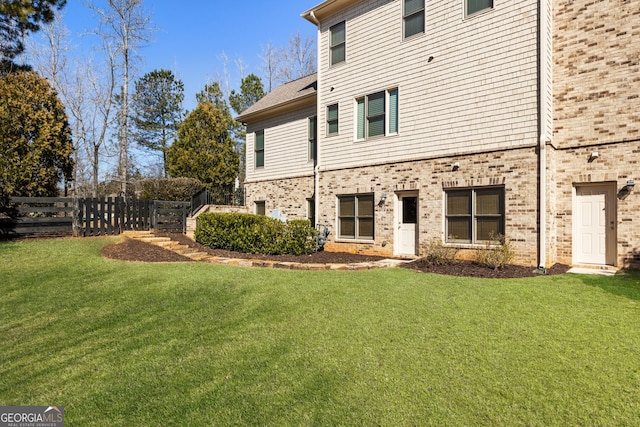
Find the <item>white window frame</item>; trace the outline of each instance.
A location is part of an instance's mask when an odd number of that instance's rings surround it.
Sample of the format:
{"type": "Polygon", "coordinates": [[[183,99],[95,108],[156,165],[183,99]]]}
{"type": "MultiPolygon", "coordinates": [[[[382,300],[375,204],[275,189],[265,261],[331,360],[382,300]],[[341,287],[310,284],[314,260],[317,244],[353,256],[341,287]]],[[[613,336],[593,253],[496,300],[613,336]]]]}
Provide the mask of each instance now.
{"type": "Polygon", "coordinates": [[[393,136],[399,134],[399,126],[400,122],[399,117],[399,90],[397,86],[392,88],[371,93],[364,96],[357,97],[355,100],[355,110],[354,114],[355,118],[354,135],[354,139],[357,141],[361,141],[389,136],[393,136]],[[384,135],[379,135],[369,136],[368,113],[368,100],[370,96],[379,94],[381,92],[385,92],[384,131],[384,135]],[[361,114],[359,110],[359,105],[360,101],[364,101],[364,111],[362,116],[364,129],[364,136],[359,136],[359,127],[358,125],[361,119],[361,114]],[[391,121],[392,112],[391,97],[391,93],[395,93],[396,102],[395,105],[395,130],[392,130],[391,121]]]}
{"type": "Polygon", "coordinates": [[[468,10],[469,0],[463,0],[463,6],[464,16],[465,18],[469,18],[474,17],[487,12],[493,10],[495,6],[495,0],[491,0],[491,5],[482,9],[479,10],[469,14],[468,10]]]}

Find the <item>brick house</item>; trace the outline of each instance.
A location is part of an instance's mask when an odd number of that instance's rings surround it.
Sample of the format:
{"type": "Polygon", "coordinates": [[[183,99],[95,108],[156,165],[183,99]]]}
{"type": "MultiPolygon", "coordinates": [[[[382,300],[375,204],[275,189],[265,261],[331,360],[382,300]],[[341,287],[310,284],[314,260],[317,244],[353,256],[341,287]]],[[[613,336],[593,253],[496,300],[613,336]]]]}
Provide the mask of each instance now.
{"type": "Polygon", "coordinates": [[[492,236],[503,233],[512,244],[519,264],[548,267],[557,262],[574,265],[640,267],[640,200],[634,188],[640,151],[640,9],[638,1],[607,0],[326,0],[301,15],[318,27],[318,73],[278,87],[237,118],[247,125],[246,203],[252,212],[287,218],[309,218],[333,229],[325,249],[406,257],[425,255],[429,243],[436,241],[459,248],[463,256],[483,247],[492,236]]]}

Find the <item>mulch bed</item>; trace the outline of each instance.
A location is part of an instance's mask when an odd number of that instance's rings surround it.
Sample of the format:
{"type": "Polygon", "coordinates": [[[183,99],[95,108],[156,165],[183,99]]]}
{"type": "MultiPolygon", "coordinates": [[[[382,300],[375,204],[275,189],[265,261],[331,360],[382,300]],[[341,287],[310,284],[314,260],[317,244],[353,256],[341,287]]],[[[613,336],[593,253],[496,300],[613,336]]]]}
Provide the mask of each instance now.
{"type": "MultiPolygon", "coordinates": [[[[309,255],[296,256],[290,255],[266,255],[241,253],[210,248],[200,244],[179,233],[156,233],[156,235],[169,237],[200,252],[205,252],[211,255],[226,258],[272,260],[283,262],[314,263],[323,264],[346,264],[368,262],[384,259],[384,257],[363,255],[347,253],[322,251],[309,255]]],[[[495,270],[470,261],[459,261],[449,264],[439,264],[431,263],[424,259],[420,259],[403,265],[401,267],[423,272],[467,277],[490,278],[514,278],[531,277],[539,275],[534,267],[528,267],[509,265],[502,269],[495,270]]],[[[193,262],[191,259],[151,244],[132,239],[126,239],[120,243],[106,245],[102,250],[103,257],[127,261],[150,262],[193,262]]],[[[570,266],[557,264],[546,271],[549,275],[566,273],[570,266]]]]}

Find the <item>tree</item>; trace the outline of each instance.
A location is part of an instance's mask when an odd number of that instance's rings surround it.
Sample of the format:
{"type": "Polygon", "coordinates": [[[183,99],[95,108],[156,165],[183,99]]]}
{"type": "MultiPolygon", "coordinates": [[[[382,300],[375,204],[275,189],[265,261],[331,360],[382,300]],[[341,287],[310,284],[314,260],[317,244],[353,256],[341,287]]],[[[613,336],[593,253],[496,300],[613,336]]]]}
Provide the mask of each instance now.
{"type": "Polygon", "coordinates": [[[97,33],[103,38],[105,44],[114,48],[120,61],[119,67],[122,72],[122,81],[121,92],[119,96],[119,103],[120,109],[117,115],[118,121],[118,178],[121,182],[121,193],[126,194],[128,164],[129,156],[128,150],[129,136],[129,89],[131,68],[137,49],[147,41],[151,30],[149,26],[150,18],[142,9],[142,0],[106,0],[107,8],[103,9],[93,5],[89,6],[100,16],[101,26],[97,33]]]}
{"type": "Polygon", "coordinates": [[[73,163],[73,148],[70,129],[63,106],[55,92],[44,78],[34,72],[16,72],[0,77],[0,192],[12,196],[54,196],[59,193],[58,186],[62,180],[68,181],[72,179],[73,163]]]}
{"type": "Polygon", "coordinates": [[[208,102],[214,104],[223,114],[228,115],[230,119],[231,117],[229,106],[224,98],[224,95],[221,89],[219,82],[215,82],[205,85],[202,91],[196,94],[196,99],[199,104],[208,102]]]}
{"type": "Polygon", "coordinates": [[[232,90],[229,97],[229,101],[232,107],[237,114],[240,114],[252,105],[254,104],[265,95],[263,85],[261,79],[254,74],[250,74],[241,80],[240,92],[236,92],[232,90]]]}
{"type": "Polygon", "coordinates": [[[5,71],[11,68],[13,64],[13,60],[24,51],[24,40],[27,34],[38,31],[41,24],[51,22],[54,18],[56,9],[59,10],[66,4],[66,0],[22,0],[18,1],[0,0],[0,60],[5,71]]]}
{"type": "Polygon", "coordinates": [[[287,46],[276,48],[269,42],[262,50],[262,67],[267,79],[269,92],[275,86],[312,74],[316,71],[316,48],[314,40],[306,37],[303,41],[301,34],[297,33],[290,38],[287,46]]]}
{"type": "Polygon", "coordinates": [[[233,189],[239,170],[239,159],[229,134],[228,121],[223,112],[212,103],[208,102],[201,102],[187,117],[180,127],[178,133],[178,138],[171,146],[168,151],[168,158],[169,170],[172,177],[185,177],[198,179],[215,192],[230,194],[233,189]]]}
{"type": "Polygon", "coordinates": [[[312,74],[316,71],[316,46],[314,40],[309,38],[302,39],[300,33],[297,33],[289,39],[289,45],[281,50],[280,61],[280,69],[277,78],[280,83],[284,83],[312,74]]]}
{"type": "Polygon", "coordinates": [[[176,80],[171,71],[162,69],[151,71],[135,82],[135,92],[132,97],[131,107],[134,130],[133,135],[137,143],[148,149],[161,152],[163,157],[164,176],[168,176],[167,151],[176,134],[182,118],[182,103],[184,99],[184,86],[181,80],[176,80]]]}
{"type": "MultiPolygon", "coordinates": [[[[238,115],[254,104],[265,95],[263,85],[261,79],[253,74],[251,74],[242,79],[239,93],[232,91],[229,97],[230,102],[232,107],[238,115]]],[[[239,179],[242,184],[245,178],[246,148],[244,142],[246,138],[246,132],[244,126],[239,123],[234,121],[235,125],[235,138],[237,142],[236,149],[240,159],[240,173],[239,179]]]]}
{"type": "Polygon", "coordinates": [[[34,42],[28,46],[28,60],[41,75],[45,76],[57,91],[67,110],[75,144],[73,181],[76,195],[91,195],[98,197],[101,158],[105,155],[109,139],[108,131],[113,118],[113,97],[116,86],[115,50],[108,44],[103,44],[104,61],[94,61],[95,58],[81,58],[73,68],[66,57],[72,48],[68,29],[64,26],[61,14],[57,13],[53,21],[42,26],[42,43],[34,42]]]}

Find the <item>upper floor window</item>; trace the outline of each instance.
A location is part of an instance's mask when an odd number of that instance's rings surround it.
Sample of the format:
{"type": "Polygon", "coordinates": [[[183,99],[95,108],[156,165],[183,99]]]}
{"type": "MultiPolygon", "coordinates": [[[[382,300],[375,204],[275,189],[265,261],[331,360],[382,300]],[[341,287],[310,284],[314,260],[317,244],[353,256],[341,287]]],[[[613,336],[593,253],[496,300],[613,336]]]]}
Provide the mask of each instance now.
{"type": "Polygon", "coordinates": [[[309,160],[316,160],[317,140],[317,118],[318,117],[314,116],[309,118],[309,132],[308,139],[309,143],[308,147],[309,153],[309,160]]]}
{"type": "Polygon", "coordinates": [[[476,188],[478,189],[452,190],[446,191],[446,234],[448,242],[477,243],[495,240],[500,235],[504,235],[505,225],[504,188],[476,188]]]}
{"type": "Polygon", "coordinates": [[[465,0],[465,10],[466,16],[472,15],[479,12],[484,10],[493,8],[493,0],[465,0]]]}
{"type": "Polygon", "coordinates": [[[356,100],[357,108],[356,139],[362,139],[393,134],[398,133],[398,89],[394,89],[371,94],[356,100]]]}
{"type": "Polygon", "coordinates": [[[327,135],[333,135],[338,133],[338,124],[339,126],[338,117],[338,104],[334,104],[327,107],[327,135]]]}
{"type": "Polygon", "coordinates": [[[255,132],[255,168],[264,167],[264,130],[260,130],[255,132]]]}
{"type": "Polygon", "coordinates": [[[345,23],[344,21],[331,27],[330,28],[330,64],[334,65],[345,61],[346,55],[346,30],[345,23]]]}
{"type": "Polygon", "coordinates": [[[403,14],[404,26],[404,37],[407,38],[417,34],[424,33],[425,29],[425,9],[424,0],[404,0],[404,10],[403,14]]]}

